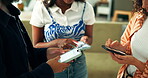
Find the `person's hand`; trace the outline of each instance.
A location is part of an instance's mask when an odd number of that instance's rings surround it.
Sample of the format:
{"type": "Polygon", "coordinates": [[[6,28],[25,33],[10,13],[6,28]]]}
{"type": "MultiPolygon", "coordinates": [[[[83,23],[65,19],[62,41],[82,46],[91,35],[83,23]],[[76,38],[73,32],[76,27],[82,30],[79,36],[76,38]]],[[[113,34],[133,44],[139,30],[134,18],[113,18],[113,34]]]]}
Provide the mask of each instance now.
{"type": "Polygon", "coordinates": [[[110,53],[111,56],[113,60],[119,63],[120,64],[124,64],[133,65],[139,69],[140,71],[144,71],[145,65],[146,64],[141,61],[137,59],[131,55],[128,55],[124,56],[116,54],[110,53]]]}
{"type": "Polygon", "coordinates": [[[125,56],[117,54],[113,53],[115,54],[111,53],[110,54],[113,60],[119,63],[119,64],[123,64],[136,65],[135,63],[138,61],[136,58],[131,55],[125,55],[125,56]]]}
{"type": "Polygon", "coordinates": [[[60,48],[66,49],[70,49],[74,48],[72,45],[76,46],[75,42],[78,42],[76,40],[72,39],[57,39],[57,46],[60,48]]]}
{"type": "Polygon", "coordinates": [[[114,41],[110,39],[108,39],[105,44],[107,46],[111,48],[113,48],[121,51],[126,52],[127,45],[130,43],[128,41],[125,45],[121,45],[121,43],[116,40],[114,41]]]}
{"type": "MultiPolygon", "coordinates": [[[[125,52],[127,47],[127,45],[123,46],[116,40],[114,41],[110,39],[108,39],[105,44],[105,46],[107,46],[111,48],[119,50],[125,52]]],[[[119,57],[122,55],[120,55],[113,53],[107,51],[111,56],[113,60],[114,60],[119,63],[120,63],[120,60],[123,59],[119,57]],[[117,55],[118,57],[116,57],[117,55]]],[[[127,57],[127,56],[126,55],[126,57],[127,57]]],[[[122,63],[123,63],[123,62],[122,61],[122,63]]]]}
{"type": "Polygon", "coordinates": [[[92,43],[92,38],[90,38],[87,36],[82,36],[80,40],[81,41],[87,44],[91,45],[92,43]]]}
{"type": "Polygon", "coordinates": [[[60,63],[57,61],[61,58],[59,57],[60,56],[56,57],[47,61],[46,63],[49,65],[50,65],[50,66],[54,72],[54,73],[58,73],[63,71],[69,66],[71,65],[68,63],[60,63]]]}
{"type": "MultiPolygon", "coordinates": [[[[108,52],[111,56],[113,60],[119,63],[120,64],[127,64],[136,66],[140,71],[143,71],[145,67],[145,63],[144,63],[141,61],[137,59],[131,55],[126,55],[124,56],[109,52],[108,52]]],[[[129,44],[129,42],[127,42],[123,45],[121,45],[118,41],[114,41],[110,39],[108,39],[105,44],[107,46],[111,48],[113,48],[121,51],[126,52],[126,49],[129,44]]]]}
{"type": "Polygon", "coordinates": [[[88,44],[88,36],[82,36],[80,40],[81,41],[88,44]]]}
{"type": "Polygon", "coordinates": [[[48,48],[47,51],[47,55],[46,53],[47,57],[48,60],[56,57],[57,56],[61,55],[62,54],[66,52],[61,48],[48,48]]]}

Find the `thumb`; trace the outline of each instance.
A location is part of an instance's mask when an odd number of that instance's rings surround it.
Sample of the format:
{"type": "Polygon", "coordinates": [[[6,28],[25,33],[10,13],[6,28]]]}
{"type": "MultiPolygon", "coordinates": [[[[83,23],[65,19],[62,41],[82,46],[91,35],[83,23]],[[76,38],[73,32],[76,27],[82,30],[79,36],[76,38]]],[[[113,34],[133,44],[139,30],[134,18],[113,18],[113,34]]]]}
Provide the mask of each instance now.
{"type": "Polygon", "coordinates": [[[86,43],[88,39],[88,36],[83,36],[82,39],[83,42],[86,43]]]}

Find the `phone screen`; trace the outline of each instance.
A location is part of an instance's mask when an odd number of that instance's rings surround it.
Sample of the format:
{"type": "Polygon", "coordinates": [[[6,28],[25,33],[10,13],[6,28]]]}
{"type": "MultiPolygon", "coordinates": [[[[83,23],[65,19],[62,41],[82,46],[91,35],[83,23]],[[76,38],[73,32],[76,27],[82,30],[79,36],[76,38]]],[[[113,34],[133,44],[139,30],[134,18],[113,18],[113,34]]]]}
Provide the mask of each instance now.
{"type": "Polygon", "coordinates": [[[121,55],[126,55],[126,53],[122,51],[111,48],[104,45],[102,45],[102,49],[103,48],[108,51],[114,53],[121,55]]]}

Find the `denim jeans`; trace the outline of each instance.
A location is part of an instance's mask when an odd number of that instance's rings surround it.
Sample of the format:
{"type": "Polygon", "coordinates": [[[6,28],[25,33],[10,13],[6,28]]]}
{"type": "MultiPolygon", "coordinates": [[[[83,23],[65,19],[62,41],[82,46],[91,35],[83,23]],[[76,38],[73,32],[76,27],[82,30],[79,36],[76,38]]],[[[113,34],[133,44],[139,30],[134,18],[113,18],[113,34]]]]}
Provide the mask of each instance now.
{"type": "Polygon", "coordinates": [[[55,78],[88,78],[88,76],[86,64],[85,55],[84,54],[78,58],[73,62],[71,64],[67,69],[62,72],[58,73],[55,73],[55,78]]]}

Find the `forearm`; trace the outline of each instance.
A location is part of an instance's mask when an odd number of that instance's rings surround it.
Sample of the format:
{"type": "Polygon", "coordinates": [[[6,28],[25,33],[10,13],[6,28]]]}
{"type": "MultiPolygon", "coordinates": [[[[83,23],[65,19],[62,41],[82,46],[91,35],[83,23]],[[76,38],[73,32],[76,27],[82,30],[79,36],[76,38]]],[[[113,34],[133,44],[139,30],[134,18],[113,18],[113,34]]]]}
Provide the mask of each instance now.
{"type": "Polygon", "coordinates": [[[139,66],[140,67],[137,66],[138,69],[137,69],[135,73],[134,78],[147,78],[148,76],[148,60],[146,63],[145,62],[143,67],[139,66]],[[141,68],[142,68],[142,69],[141,70],[141,68]]]}
{"type": "Polygon", "coordinates": [[[85,36],[88,36],[86,37],[86,41],[90,46],[92,44],[93,36],[93,25],[86,25],[86,31],[85,36]]]}
{"type": "Polygon", "coordinates": [[[39,42],[33,46],[36,48],[43,48],[54,47],[58,47],[57,42],[57,40],[52,40],[54,41],[46,42],[39,42]]]}
{"type": "Polygon", "coordinates": [[[138,69],[139,70],[142,72],[144,71],[145,67],[146,64],[138,60],[135,62],[135,65],[138,69]]]}
{"type": "Polygon", "coordinates": [[[91,45],[93,41],[93,38],[92,37],[88,37],[88,44],[91,45]]]}

